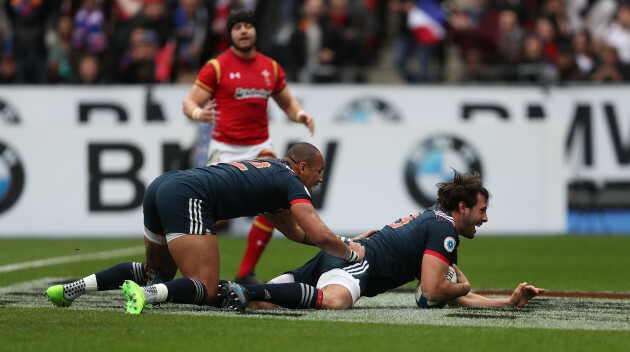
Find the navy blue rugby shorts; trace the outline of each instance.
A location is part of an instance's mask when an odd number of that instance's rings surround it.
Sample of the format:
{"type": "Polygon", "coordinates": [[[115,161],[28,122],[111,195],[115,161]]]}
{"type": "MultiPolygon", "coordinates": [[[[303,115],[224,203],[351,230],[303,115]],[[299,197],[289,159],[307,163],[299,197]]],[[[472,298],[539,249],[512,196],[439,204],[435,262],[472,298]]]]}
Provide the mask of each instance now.
{"type": "Polygon", "coordinates": [[[197,179],[176,171],[170,171],[156,178],[147,188],[143,202],[144,224],[147,229],[154,233],[163,235],[172,233],[193,234],[204,234],[208,232],[215,233],[213,215],[210,209],[212,209],[211,198],[206,195],[197,179]]]}

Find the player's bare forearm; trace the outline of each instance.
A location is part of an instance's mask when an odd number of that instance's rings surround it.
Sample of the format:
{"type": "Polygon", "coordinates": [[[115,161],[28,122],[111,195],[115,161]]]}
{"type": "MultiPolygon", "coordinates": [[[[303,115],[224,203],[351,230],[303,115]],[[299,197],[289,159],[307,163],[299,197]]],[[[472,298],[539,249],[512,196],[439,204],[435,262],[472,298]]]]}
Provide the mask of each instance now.
{"type": "Polygon", "coordinates": [[[211,122],[209,120],[216,107],[216,102],[211,101],[213,96],[213,94],[197,85],[193,84],[189,93],[182,102],[184,115],[190,119],[196,121],[211,122]],[[203,108],[201,107],[209,101],[211,102],[203,108]]]}
{"type": "Polygon", "coordinates": [[[332,255],[345,260],[362,260],[364,253],[364,248],[359,246],[358,251],[354,251],[347,246],[342,240],[331,231],[321,219],[313,207],[310,203],[296,203],[291,208],[291,213],[300,226],[309,236],[311,241],[318,247],[324,251],[332,255]]]}
{"type": "Polygon", "coordinates": [[[535,287],[524,282],[516,288],[510,297],[496,298],[491,298],[476,294],[470,293],[465,296],[454,299],[449,304],[453,306],[484,308],[513,307],[518,308],[523,306],[532,299],[537,296],[545,293],[545,289],[535,287]]]}
{"type": "Polygon", "coordinates": [[[279,213],[275,214],[266,213],[262,215],[277,229],[286,237],[295,242],[315,246],[315,245],[310,239],[308,235],[297,223],[289,213],[289,212],[285,210],[279,213]]]}
{"type": "Polygon", "coordinates": [[[314,120],[312,116],[305,111],[303,109],[300,103],[292,96],[287,87],[286,86],[283,90],[272,96],[278,105],[285,113],[291,121],[304,124],[309,130],[312,136],[314,133],[314,120]]]}

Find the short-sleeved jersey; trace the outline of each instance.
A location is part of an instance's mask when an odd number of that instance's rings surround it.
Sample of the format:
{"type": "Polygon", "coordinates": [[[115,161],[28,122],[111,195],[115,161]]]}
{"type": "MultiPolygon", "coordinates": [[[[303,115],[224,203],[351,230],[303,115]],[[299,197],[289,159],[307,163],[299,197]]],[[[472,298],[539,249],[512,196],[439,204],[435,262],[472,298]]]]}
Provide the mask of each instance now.
{"type": "Polygon", "coordinates": [[[272,59],[257,52],[255,58],[250,59],[238,57],[231,50],[227,50],[214,59],[210,60],[203,66],[198,75],[195,83],[212,93],[217,103],[217,110],[221,113],[212,133],[213,139],[224,143],[240,145],[250,145],[262,143],[269,138],[268,125],[267,106],[269,97],[285,88],[286,84],[285,74],[281,66],[272,59]]]}
{"type": "Polygon", "coordinates": [[[421,279],[421,267],[423,255],[434,255],[448,264],[457,263],[457,248],[459,241],[452,216],[449,211],[443,209],[437,204],[424,212],[411,215],[386,226],[366,240],[360,240],[366,251],[366,256],[372,267],[372,273],[363,295],[368,296],[373,296],[417,279],[421,279]]]}
{"type": "Polygon", "coordinates": [[[452,215],[437,204],[424,212],[409,216],[384,227],[367,239],[361,239],[355,240],[365,246],[365,257],[361,263],[350,264],[325,252],[321,251],[310,261],[300,268],[290,271],[297,282],[315,285],[322,274],[336,267],[345,270],[359,280],[361,295],[371,297],[410,282],[421,277],[421,266],[424,255],[434,255],[449,264],[457,263],[457,249],[459,242],[452,215]]]}
{"type": "Polygon", "coordinates": [[[199,182],[190,182],[190,187],[199,187],[198,191],[209,204],[215,221],[245,216],[252,216],[266,212],[275,212],[285,209],[289,209],[293,204],[303,202],[311,203],[310,193],[286,161],[278,159],[272,160],[254,160],[225,163],[194,169],[180,171],[190,179],[199,182]]]}

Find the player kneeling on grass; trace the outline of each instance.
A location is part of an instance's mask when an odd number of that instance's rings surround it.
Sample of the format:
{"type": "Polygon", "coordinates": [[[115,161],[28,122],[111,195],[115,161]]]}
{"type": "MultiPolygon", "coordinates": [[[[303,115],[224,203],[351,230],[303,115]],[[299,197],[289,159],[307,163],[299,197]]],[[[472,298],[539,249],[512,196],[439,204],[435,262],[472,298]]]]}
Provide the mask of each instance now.
{"type": "Polygon", "coordinates": [[[290,308],[349,309],[362,296],[371,297],[418,279],[424,300],[418,306],[443,306],[443,301],[455,306],[474,307],[521,307],[531,299],[546,291],[525,283],[520,283],[509,298],[489,298],[469,292],[472,287],[463,273],[457,266],[459,235],[469,239],[474,238],[477,227],[488,221],[487,213],[489,192],[483,187],[479,173],[463,174],[456,171],[451,181],[438,184],[438,203],[426,211],[401,219],[376,231],[371,231],[350,241],[361,244],[365,249],[365,256],[362,261],[351,264],[321,251],[303,266],[275,278],[267,285],[241,285],[228,281],[221,281],[218,294],[228,300],[226,306],[233,310],[242,311],[247,307],[256,308],[268,308],[280,306],[290,308]],[[317,299],[306,301],[292,286],[299,282],[306,292],[317,292],[317,299]],[[452,282],[447,278],[455,278],[452,273],[447,277],[450,266],[456,273],[456,282],[452,282]]]}
{"type": "MultiPolygon", "coordinates": [[[[310,191],[323,180],[324,159],[316,147],[308,143],[298,143],[288,150],[286,159],[280,160],[250,160],[214,165],[196,169],[167,172],[153,181],[147,189],[143,202],[146,263],[125,262],[68,284],[51,286],[45,292],[51,302],[57,306],[69,307],[75,299],[85,293],[122,288],[127,301],[126,313],[138,314],[151,303],[170,302],[174,303],[222,306],[224,300],[216,300],[219,281],[219,250],[213,225],[215,221],[261,213],[286,236],[295,241],[316,246],[348,263],[358,262],[363,258],[364,248],[355,243],[346,244],[330,230],[318,215],[311,202],[310,191]],[[173,279],[178,269],[183,278],[173,279]]],[[[305,296],[317,294],[313,292],[302,292],[305,296]]]]}

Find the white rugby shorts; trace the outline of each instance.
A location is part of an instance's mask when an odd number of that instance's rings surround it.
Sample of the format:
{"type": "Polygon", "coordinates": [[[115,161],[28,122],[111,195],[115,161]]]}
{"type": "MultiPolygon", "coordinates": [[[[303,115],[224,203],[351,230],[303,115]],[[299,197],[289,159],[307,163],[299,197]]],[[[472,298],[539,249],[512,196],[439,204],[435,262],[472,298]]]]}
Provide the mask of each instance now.
{"type": "Polygon", "coordinates": [[[233,145],[211,140],[210,142],[208,154],[209,158],[207,165],[213,165],[224,162],[230,162],[244,160],[248,160],[267,157],[268,159],[272,154],[275,159],[275,153],[273,153],[271,138],[262,143],[253,145],[233,145]]]}

